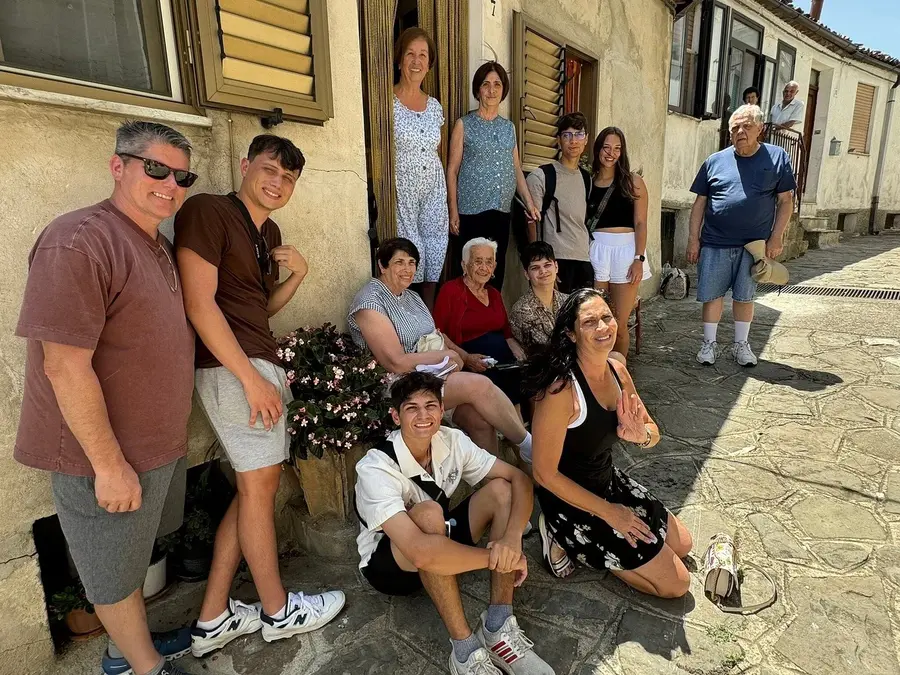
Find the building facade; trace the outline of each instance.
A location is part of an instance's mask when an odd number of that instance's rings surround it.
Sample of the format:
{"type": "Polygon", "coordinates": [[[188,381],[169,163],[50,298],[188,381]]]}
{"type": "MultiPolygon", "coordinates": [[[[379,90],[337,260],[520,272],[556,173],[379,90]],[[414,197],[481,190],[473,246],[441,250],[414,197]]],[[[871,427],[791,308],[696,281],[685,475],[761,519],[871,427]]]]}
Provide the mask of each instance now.
{"type": "Polygon", "coordinates": [[[846,235],[867,233],[878,168],[882,166],[875,230],[889,226],[900,207],[900,106],[888,104],[900,83],[900,60],[859,47],[782,0],[698,0],[685,9],[674,24],[669,91],[663,207],[663,247],[675,263],[683,262],[689,208],[695,197],[688,191],[698,168],[708,155],[724,147],[724,127],[732,111],[742,103],[742,94],[751,85],[761,92],[761,106],[767,115],[781,99],[785,83],[794,80],[801,86],[797,97],[804,105],[804,121],[787,135],[802,157],[796,169],[802,186],[800,215],[846,235]]]}

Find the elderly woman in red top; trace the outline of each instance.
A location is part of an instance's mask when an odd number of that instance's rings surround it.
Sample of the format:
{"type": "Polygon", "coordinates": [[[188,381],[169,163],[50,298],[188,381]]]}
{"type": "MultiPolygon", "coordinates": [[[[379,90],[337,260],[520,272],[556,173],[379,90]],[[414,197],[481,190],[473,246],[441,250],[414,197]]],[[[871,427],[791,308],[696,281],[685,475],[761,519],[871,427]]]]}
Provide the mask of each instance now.
{"type": "Polygon", "coordinates": [[[500,292],[489,284],[496,268],[497,242],[484,238],[474,238],[465,244],[462,254],[463,276],[447,283],[440,289],[433,313],[436,327],[452,341],[469,353],[465,361],[466,369],[487,375],[516,405],[521,399],[518,362],[525,359],[524,351],[513,336],[500,292]]]}

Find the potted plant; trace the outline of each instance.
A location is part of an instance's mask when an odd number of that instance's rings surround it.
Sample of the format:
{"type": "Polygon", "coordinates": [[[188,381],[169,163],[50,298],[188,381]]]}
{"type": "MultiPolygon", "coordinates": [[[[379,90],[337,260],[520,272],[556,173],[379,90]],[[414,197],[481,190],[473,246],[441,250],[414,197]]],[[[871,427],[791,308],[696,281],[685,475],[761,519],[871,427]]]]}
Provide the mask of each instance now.
{"type": "Polygon", "coordinates": [[[93,605],[87,600],[83,586],[79,580],[76,584],[71,585],[52,595],[49,606],[51,618],[57,622],[65,624],[73,636],[87,636],[102,632],[103,628],[99,619],[95,614],[93,605]]]}
{"type": "Polygon", "coordinates": [[[389,402],[384,392],[389,376],[368,351],[356,345],[349,334],[339,332],[334,325],[326,324],[321,327],[295,330],[279,340],[278,356],[283,362],[294,399],[286,411],[291,453],[311,517],[329,513],[348,520],[353,514],[351,496],[354,480],[352,473],[356,462],[372,442],[382,439],[391,426],[389,402]]]}
{"type": "Polygon", "coordinates": [[[165,589],[167,584],[167,568],[168,548],[161,545],[162,539],[154,544],[154,546],[149,567],[145,578],[142,590],[143,598],[148,599],[154,597],[165,589]]]}
{"type": "Polygon", "coordinates": [[[214,530],[211,517],[208,511],[201,506],[195,504],[186,509],[183,526],[178,532],[178,541],[175,555],[174,568],[176,577],[183,581],[194,582],[203,580],[208,577],[211,564],[214,536],[214,530]]]}

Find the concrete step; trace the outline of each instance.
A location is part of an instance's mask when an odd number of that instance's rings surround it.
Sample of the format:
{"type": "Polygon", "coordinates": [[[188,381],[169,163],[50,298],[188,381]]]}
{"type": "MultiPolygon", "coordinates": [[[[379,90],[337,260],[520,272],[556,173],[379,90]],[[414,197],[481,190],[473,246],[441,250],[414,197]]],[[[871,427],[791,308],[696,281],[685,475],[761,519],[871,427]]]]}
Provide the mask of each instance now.
{"type": "Polygon", "coordinates": [[[826,229],[820,229],[818,230],[807,230],[804,235],[804,239],[809,243],[809,249],[821,249],[830,248],[839,244],[841,240],[841,231],[826,229]]]}
{"type": "Polygon", "coordinates": [[[800,221],[801,227],[807,232],[826,230],[837,231],[830,223],[832,222],[829,218],[813,216],[801,216],[800,221]]]}

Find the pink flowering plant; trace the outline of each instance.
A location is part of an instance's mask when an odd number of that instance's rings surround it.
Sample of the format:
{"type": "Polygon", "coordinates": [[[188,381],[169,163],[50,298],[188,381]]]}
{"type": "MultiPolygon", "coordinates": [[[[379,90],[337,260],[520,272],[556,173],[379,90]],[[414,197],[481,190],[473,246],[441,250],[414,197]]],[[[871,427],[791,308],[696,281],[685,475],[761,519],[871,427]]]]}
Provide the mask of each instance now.
{"type": "Polygon", "coordinates": [[[349,334],[341,333],[331,323],[320,327],[298,329],[279,339],[277,353],[283,364],[295,400],[286,408],[288,430],[293,459],[307,459],[309,455],[321,458],[326,449],[341,453],[358,444],[366,444],[383,438],[387,430],[392,428],[389,400],[384,395],[388,374],[375,360],[369,351],[356,345],[349,334]]]}

